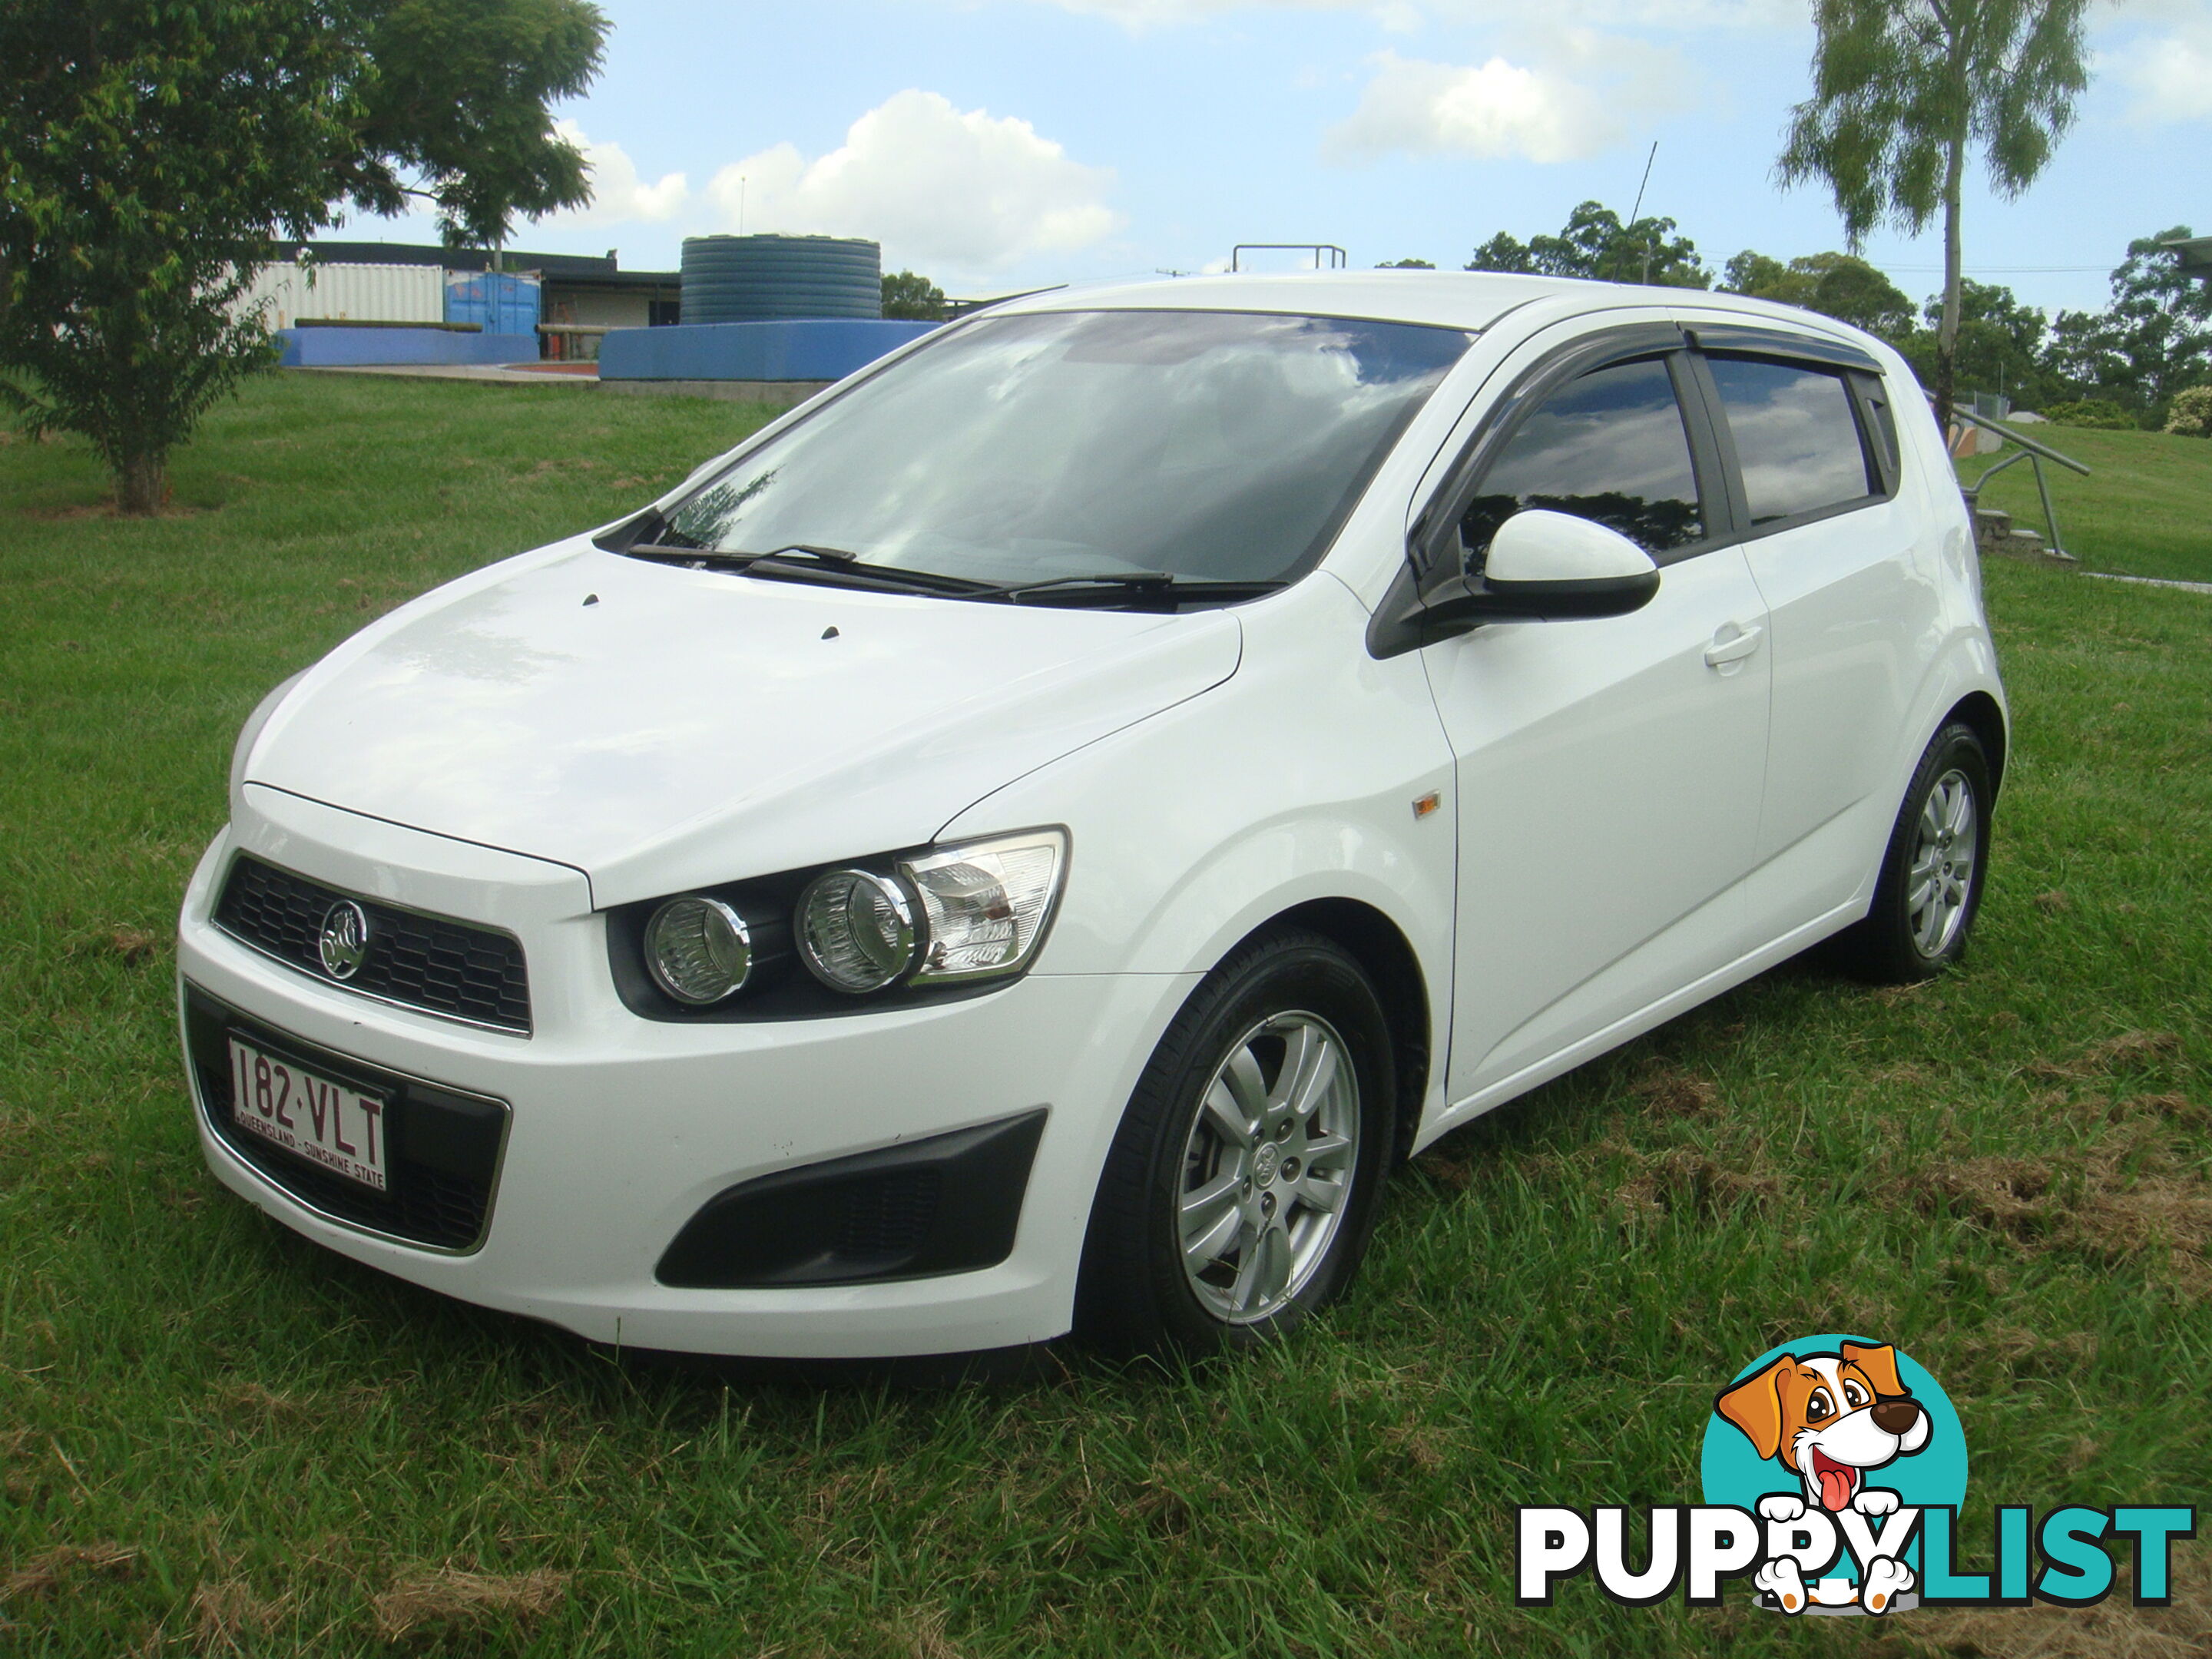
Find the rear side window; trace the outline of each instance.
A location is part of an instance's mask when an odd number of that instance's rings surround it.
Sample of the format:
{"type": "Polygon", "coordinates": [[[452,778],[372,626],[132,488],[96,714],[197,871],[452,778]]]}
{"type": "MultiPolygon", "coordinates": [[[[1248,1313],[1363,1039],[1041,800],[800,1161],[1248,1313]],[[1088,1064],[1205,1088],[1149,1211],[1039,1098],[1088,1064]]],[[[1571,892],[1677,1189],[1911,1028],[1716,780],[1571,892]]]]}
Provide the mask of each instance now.
{"type": "Polygon", "coordinates": [[[1605,367],[1582,376],[1556,392],[1526,420],[1498,454],[1461,520],[1461,534],[1468,555],[1481,555],[1505,520],[1525,507],[1558,511],[1604,523],[1656,555],[1697,541],[1705,534],[1687,435],[1668,368],[1662,360],[1649,359],[1605,367]]]}
{"type": "Polygon", "coordinates": [[[1879,475],[1870,466],[1849,386],[1842,374],[1799,364],[1714,356],[1708,361],[1735,445],[1753,525],[1765,524],[1865,498],[1881,491],[1879,475]]]}

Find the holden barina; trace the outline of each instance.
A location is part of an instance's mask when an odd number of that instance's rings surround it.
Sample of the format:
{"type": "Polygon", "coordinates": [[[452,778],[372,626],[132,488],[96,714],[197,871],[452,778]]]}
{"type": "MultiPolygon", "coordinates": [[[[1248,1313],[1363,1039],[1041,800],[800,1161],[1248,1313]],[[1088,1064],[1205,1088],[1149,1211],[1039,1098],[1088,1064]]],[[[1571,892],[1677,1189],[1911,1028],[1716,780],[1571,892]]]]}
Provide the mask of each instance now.
{"type": "Polygon", "coordinates": [[[761,1356],[876,1356],[986,1350],[1078,1334],[1115,1351],[1234,1349],[1280,1334],[1352,1285],[1395,1164],[1449,1131],[1823,939],[1876,979],[1931,975],[1962,952],[1981,890],[2008,725],[1965,507],[1925,399],[1887,345],[1825,317],[1729,296],[1534,278],[1401,271],[1145,283],[1033,295],[952,324],[814,398],[623,521],[492,565],[398,609],[270,694],[237,743],[226,827],[185,898],[178,994],[204,1155],[225,1185],[326,1248],[444,1293],[635,1347],[761,1356]]]}

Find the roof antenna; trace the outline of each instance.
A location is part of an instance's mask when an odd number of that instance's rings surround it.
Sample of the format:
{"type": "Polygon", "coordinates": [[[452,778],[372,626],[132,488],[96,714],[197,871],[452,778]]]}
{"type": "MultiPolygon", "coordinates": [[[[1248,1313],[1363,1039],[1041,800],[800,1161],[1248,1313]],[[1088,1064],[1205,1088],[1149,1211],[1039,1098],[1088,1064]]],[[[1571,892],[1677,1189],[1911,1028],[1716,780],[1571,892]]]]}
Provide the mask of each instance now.
{"type": "MultiPolygon", "coordinates": [[[[1639,218],[1641,204],[1646,191],[1658,146],[1658,141],[1655,140],[1647,156],[1647,162],[1628,223],[1632,228],[1639,218]]],[[[1645,285],[1649,285],[1651,253],[1651,246],[1647,240],[1644,251],[1642,281],[1645,285]]]]}

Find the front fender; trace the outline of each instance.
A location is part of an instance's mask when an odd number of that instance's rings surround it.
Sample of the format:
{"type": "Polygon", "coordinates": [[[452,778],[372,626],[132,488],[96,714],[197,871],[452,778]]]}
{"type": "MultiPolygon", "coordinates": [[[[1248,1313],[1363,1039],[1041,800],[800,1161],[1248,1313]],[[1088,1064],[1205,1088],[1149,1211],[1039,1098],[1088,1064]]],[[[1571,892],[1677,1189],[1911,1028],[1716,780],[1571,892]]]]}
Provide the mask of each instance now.
{"type": "Polygon", "coordinates": [[[1452,760],[1418,655],[1376,662],[1363,648],[1368,612],[1340,582],[1322,572],[1280,596],[1242,611],[1247,648],[1237,675],[1215,689],[1070,754],[976,801],[943,829],[944,840],[1045,822],[1067,824],[1073,841],[1068,885],[1036,973],[1188,975],[1211,969],[1239,940],[1283,911],[1319,899],[1350,899],[1373,908],[1409,942],[1429,990],[1428,1024],[1438,1051],[1448,1031],[1457,853],[1452,760]],[[1417,817],[1415,800],[1434,793],[1436,807],[1417,817]]]}

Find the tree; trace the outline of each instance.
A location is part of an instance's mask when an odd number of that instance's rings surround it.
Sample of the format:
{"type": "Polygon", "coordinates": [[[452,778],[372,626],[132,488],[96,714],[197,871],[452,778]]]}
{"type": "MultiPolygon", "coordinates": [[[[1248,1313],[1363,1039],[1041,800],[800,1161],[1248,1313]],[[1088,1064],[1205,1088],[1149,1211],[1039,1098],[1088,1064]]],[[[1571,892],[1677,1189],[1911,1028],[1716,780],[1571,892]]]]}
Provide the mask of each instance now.
{"type": "Polygon", "coordinates": [[[1436,268],[1432,262],[1415,258],[1409,258],[1392,261],[1383,262],[1377,265],[1376,269],[1407,269],[1432,270],[1436,268]]]}
{"type": "Polygon", "coordinates": [[[415,199],[434,203],[442,234],[453,246],[496,246],[504,241],[517,212],[535,219],[556,209],[583,205],[591,199],[586,164],[575,146],[552,135],[548,106],[586,91],[600,68],[608,21],[597,5],[580,0],[331,0],[352,13],[364,109],[350,145],[335,158],[331,193],[374,214],[395,215],[415,199]]]}
{"type": "Polygon", "coordinates": [[[1832,252],[1800,257],[1785,263],[1747,250],[1732,258],[1725,265],[1720,287],[1725,291],[1799,306],[1844,321],[1899,344],[1912,338],[1917,332],[1911,301],[1877,269],[1853,255],[1832,252]]]}
{"type": "Polygon", "coordinates": [[[1790,265],[1784,262],[1746,248],[1724,264],[1718,286],[1721,292],[1776,299],[1793,286],[1790,265]]]}
{"type": "Polygon", "coordinates": [[[1594,200],[1579,204],[1558,236],[1536,236],[1525,245],[1503,231],[1476,249],[1467,270],[1545,275],[1702,289],[1710,288],[1712,279],[1691,240],[1675,235],[1676,221],[1650,216],[1624,227],[1616,213],[1594,200]]]}
{"type": "MultiPolygon", "coordinates": [[[[1999,392],[2033,408],[2045,399],[2042,364],[2050,324],[2044,312],[2021,303],[2008,287],[1961,278],[1955,364],[1960,379],[1971,387],[1999,392]]],[[[1940,304],[1931,297],[1924,312],[1930,325],[1939,322],[1940,304]]]]}
{"type": "Polygon", "coordinates": [[[1540,274],[1530,247],[1502,230],[1475,249],[1473,257],[1464,268],[1468,270],[1516,274],[1540,274]]]}
{"type": "Polygon", "coordinates": [[[1938,421],[1948,423],[1955,384],[1962,275],[1961,186],[1968,149],[1979,145],[1994,189],[2009,199],[2033,183],[2073,117],[2075,100],[2087,82],[2082,16],[2088,0],[1814,0],[1814,96],[1795,108],[1776,173],[1785,187],[1815,179],[1826,184],[1854,246],[1866,232],[1886,222],[1917,236],[1941,213],[1944,233],[1945,284],[1936,345],[1936,400],[1938,421]]]}
{"type": "Polygon", "coordinates": [[[0,15],[0,392],[34,434],[64,428],[88,436],[114,473],[124,512],[153,513],[162,500],[164,458],[210,404],[269,351],[257,321],[229,315],[244,287],[236,250],[278,226],[298,236],[324,222],[327,180],[320,162],[359,112],[347,86],[348,53],[313,0],[166,8],[156,0],[81,10],[69,0],[12,2],[0,15]]]}
{"type": "Polygon", "coordinates": [[[270,354],[257,317],[233,314],[276,239],[295,242],[331,222],[340,202],[386,212],[418,197],[435,203],[447,238],[501,241],[514,216],[588,200],[582,157],[552,133],[545,100],[582,89],[596,71],[605,20],[586,0],[483,0],[443,8],[423,0],[9,0],[0,16],[0,396],[31,431],[71,430],[89,439],[115,474],[119,508],[137,514],[160,510],[168,457],[212,404],[270,354]]]}
{"type": "Polygon", "coordinates": [[[938,321],[947,316],[947,299],[944,292],[928,279],[908,270],[883,276],[881,282],[881,314],[887,319],[938,321]]]}
{"type": "Polygon", "coordinates": [[[2062,313],[2055,323],[2050,360],[2055,370],[2081,393],[2098,392],[2155,416],[2179,391],[2212,378],[2212,286],[2182,271],[2179,251],[2166,244],[2191,236],[2189,227],[2178,226],[2154,236],[2130,241],[2125,261],[2111,273],[2112,304],[2102,313],[2062,313]]]}
{"type": "MultiPolygon", "coordinates": [[[[2065,389],[2049,373],[2045,360],[2050,324],[2044,312],[2022,304],[2008,287],[1961,279],[1955,351],[1955,379],[1958,395],[1977,391],[2003,394],[2025,408],[2039,409],[2065,389]]],[[[1923,313],[1930,327],[1899,343],[1899,347],[1924,385],[1932,383],[1937,373],[1936,325],[1940,322],[1943,303],[1940,295],[1926,301],[1923,313]]]]}

